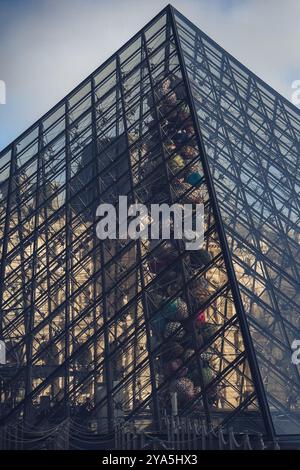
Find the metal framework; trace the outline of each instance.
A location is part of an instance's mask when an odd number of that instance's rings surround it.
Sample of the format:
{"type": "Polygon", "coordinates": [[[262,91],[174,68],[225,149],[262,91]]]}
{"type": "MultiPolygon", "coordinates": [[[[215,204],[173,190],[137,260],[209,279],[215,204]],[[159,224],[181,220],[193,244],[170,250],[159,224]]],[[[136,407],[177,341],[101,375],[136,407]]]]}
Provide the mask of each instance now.
{"type": "Polygon", "coordinates": [[[0,270],[1,338],[6,344],[7,363],[0,366],[1,395],[0,418],[2,425],[22,421],[25,426],[46,429],[68,418],[84,427],[96,423],[99,433],[109,432],[121,421],[133,421],[138,426],[162,430],[162,417],[174,413],[177,400],[178,415],[204,419],[209,427],[216,428],[229,423],[236,430],[262,432],[272,439],[277,435],[300,434],[299,366],[293,364],[291,344],[299,332],[299,142],[300,112],[222,49],[172,7],[168,6],[116,53],[55,107],[0,154],[1,265],[0,270]],[[205,203],[205,243],[200,251],[185,251],[183,242],[176,240],[158,241],[122,239],[100,241],[96,236],[96,207],[103,202],[118,204],[119,195],[127,195],[130,203],[205,203]]]}

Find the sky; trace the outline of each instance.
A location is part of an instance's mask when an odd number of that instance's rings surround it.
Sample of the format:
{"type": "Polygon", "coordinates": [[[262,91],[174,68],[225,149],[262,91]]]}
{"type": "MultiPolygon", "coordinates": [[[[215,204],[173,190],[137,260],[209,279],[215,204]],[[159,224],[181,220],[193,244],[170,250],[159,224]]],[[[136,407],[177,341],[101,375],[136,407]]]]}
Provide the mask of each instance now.
{"type": "MultiPolygon", "coordinates": [[[[6,104],[0,104],[0,151],[60,100],[120,47],[157,13],[166,6],[168,0],[0,0],[0,93],[5,82],[6,94],[6,104]]],[[[173,0],[171,4],[191,20],[203,31],[270,85],[290,100],[293,92],[291,85],[293,81],[300,80],[300,0],[173,0]]]]}

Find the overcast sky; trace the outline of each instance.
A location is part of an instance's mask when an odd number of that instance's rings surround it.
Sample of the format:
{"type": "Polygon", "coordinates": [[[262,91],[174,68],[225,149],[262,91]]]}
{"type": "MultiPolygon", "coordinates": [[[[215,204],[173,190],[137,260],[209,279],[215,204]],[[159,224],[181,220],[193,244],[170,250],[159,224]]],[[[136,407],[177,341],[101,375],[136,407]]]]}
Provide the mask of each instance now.
{"type": "MultiPolygon", "coordinates": [[[[166,0],[0,0],[0,79],[6,82],[6,105],[0,104],[0,151],[42,115],[112,54],[167,4],[166,0]]],[[[300,0],[172,0],[172,4],[199,27],[269,84],[290,100],[292,92],[291,82],[300,78],[300,0]]]]}

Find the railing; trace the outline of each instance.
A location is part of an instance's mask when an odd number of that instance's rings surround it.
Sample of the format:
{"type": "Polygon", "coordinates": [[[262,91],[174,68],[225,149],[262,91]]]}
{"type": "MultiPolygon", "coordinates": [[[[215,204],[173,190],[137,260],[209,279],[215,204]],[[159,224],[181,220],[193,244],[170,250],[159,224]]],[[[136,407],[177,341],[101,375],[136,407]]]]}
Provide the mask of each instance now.
{"type": "Polygon", "coordinates": [[[208,429],[204,421],[198,419],[166,416],[164,420],[163,431],[158,433],[143,430],[134,423],[120,422],[116,424],[114,433],[110,435],[103,435],[88,432],[86,427],[80,425],[69,418],[57,425],[46,429],[37,429],[30,426],[25,426],[21,423],[14,423],[0,428],[0,450],[18,450],[27,449],[34,450],[45,449],[58,450],[77,449],[86,450],[91,449],[150,450],[251,450],[280,449],[278,441],[267,441],[261,433],[235,432],[232,427],[212,429],[208,429]]]}
{"type": "Polygon", "coordinates": [[[116,427],[115,432],[115,449],[130,450],[148,449],[157,450],[203,450],[251,450],[280,449],[278,441],[269,442],[265,440],[261,433],[254,434],[246,432],[240,433],[234,432],[233,428],[224,429],[222,428],[208,430],[206,424],[202,421],[195,419],[175,417],[165,417],[165,424],[166,433],[153,433],[139,430],[132,425],[119,423],[116,427]]]}

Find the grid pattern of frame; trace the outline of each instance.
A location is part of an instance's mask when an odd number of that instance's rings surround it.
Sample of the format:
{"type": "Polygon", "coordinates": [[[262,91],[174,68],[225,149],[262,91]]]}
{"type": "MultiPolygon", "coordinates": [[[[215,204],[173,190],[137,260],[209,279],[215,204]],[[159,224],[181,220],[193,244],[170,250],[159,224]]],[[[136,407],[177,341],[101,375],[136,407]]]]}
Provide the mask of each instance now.
{"type": "Polygon", "coordinates": [[[110,430],[119,419],[141,421],[159,429],[163,414],[169,414],[177,398],[179,414],[201,417],[214,427],[231,421],[236,428],[274,433],[272,416],[279,432],[297,432],[297,403],[291,403],[294,387],[298,387],[298,371],[293,367],[287,371],[289,344],[297,328],[296,310],[297,250],[296,238],[297,220],[295,133],[299,127],[299,118],[276,95],[275,113],[281,116],[278,130],[270,118],[270,92],[263,98],[260,84],[247,72],[247,89],[242,88],[246,72],[240,69],[227,55],[171,7],[167,7],[127,44],[0,155],[1,264],[0,268],[1,336],[7,346],[7,364],[0,369],[2,424],[21,416],[25,423],[46,426],[68,417],[82,424],[96,418],[99,432],[110,430]],[[204,203],[205,244],[197,253],[186,251],[182,240],[158,241],[124,239],[100,241],[96,236],[96,210],[99,203],[113,202],[117,208],[119,195],[127,195],[129,203],[204,203]],[[256,157],[267,145],[268,157],[261,164],[256,157]],[[256,96],[265,104],[258,121],[256,96]],[[245,138],[247,128],[253,140],[241,139],[241,122],[245,138]],[[286,423],[292,412],[295,429],[286,423]],[[282,156],[281,165],[276,152],[280,147],[282,156]],[[283,237],[288,251],[282,254],[283,237]],[[278,191],[284,177],[287,183],[278,191]],[[284,315],[278,305],[285,304],[284,315]],[[270,126],[273,134],[266,139],[270,126]],[[286,360],[280,367],[275,361],[286,360]],[[270,210],[277,223],[273,225],[270,210]]]}
{"type": "Polygon", "coordinates": [[[247,315],[263,382],[273,421],[278,434],[298,434],[300,430],[299,412],[300,408],[299,393],[299,366],[292,364],[292,342],[299,337],[299,314],[300,298],[299,275],[299,191],[300,187],[299,160],[300,143],[299,139],[300,121],[299,111],[254,75],[176,11],[176,20],[185,64],[190,84],[202,138],[212,175],[213,181],[245,311],[247,315]]]}

